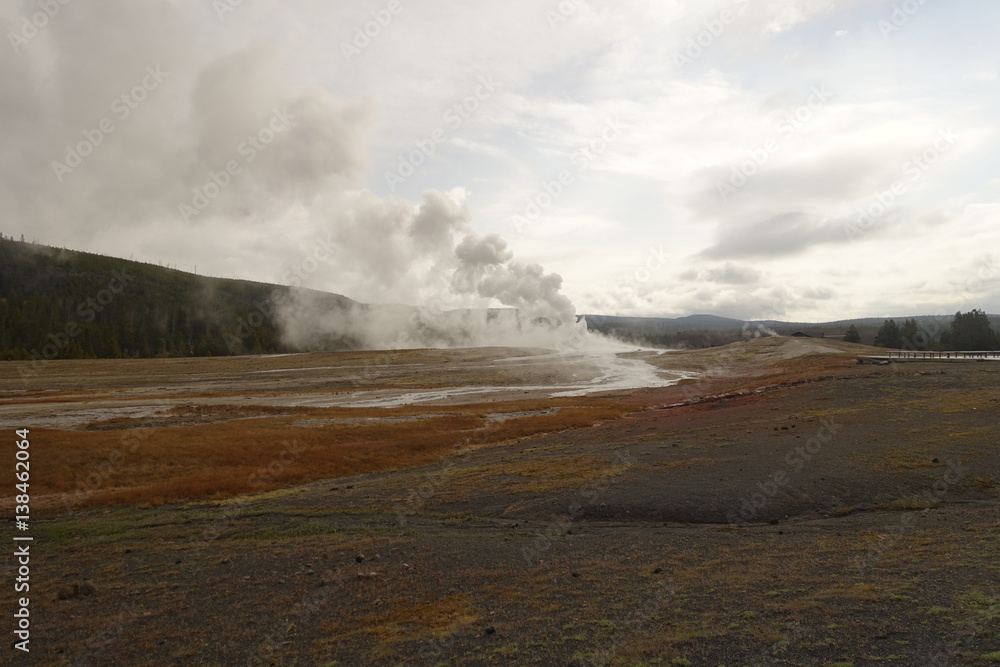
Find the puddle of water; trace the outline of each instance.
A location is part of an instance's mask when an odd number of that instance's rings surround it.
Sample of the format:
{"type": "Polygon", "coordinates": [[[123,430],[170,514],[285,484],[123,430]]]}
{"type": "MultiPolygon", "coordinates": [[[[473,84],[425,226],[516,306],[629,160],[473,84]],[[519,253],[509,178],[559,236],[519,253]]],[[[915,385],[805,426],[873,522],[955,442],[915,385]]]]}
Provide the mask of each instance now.
{"type": "MultiPolygon", "coordinates": [[[[585,367],[597,369],[598,375],[589,381],[550,385],[484,386],[453,387],[408,392],[404,390],[377,390],[354,392],[347,395],[307,399],[296,402],[292,405],[315,407],[339,407],[388,408],[442,401],[463,397],[470,399],[481,396],[476,402],[504,393],[542,393],[550,397],[576,397],[601,392],[670,386],[693,375],[681,372],[661,371],[643,360],[622,358],[613,351],[593,351],[589,352],[562,352],[526,357],[511,357],[498,360],[499,364],[541,360],[574,368],[585,367]]],[[[627,347],[629,353],[637,350],[633,347],[627,347]]]]}
{"type": "MultiPolygon", "coordinates": [[[[92,423],[105,421],[118,418],[129,418],[138,419],[161,415],[171,409],[173,405],[152,405],[150,406],[138,406],[98,408],[32,416],[31,423],[38,428],[72,429],[92,423]]],[[[4,426],[4,421],[0,419],[0,427],[4,426]]]]}
{"type": "Polygon", "coordinates": [[[493,413],[486,415],[486,419],[491,422],[502,422],[518,418],[533,416],[537,416],[558,413],[561,408],[556,407],[539,410],[531,411],[521,411],[505,413],[493,413]]]}
{"type": "Polygon", "coordinates": [[[328,425],[358,423],[367,423],[376,422],[380,423],[393,422],[408,422],[417,421],[446,416],[443,414],[436,413],[434,414],[425,414],[412,416],[392,417],[337,418],[329,419],[313,419],[296,422],[290,425],[293,427],[300,428],[320,428],[328,425]]]}

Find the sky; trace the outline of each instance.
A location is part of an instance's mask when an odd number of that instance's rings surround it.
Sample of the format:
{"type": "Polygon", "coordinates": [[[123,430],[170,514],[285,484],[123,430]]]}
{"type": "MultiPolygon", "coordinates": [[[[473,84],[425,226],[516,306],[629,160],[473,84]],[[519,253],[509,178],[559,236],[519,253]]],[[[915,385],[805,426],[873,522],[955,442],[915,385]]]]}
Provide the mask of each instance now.
{"type": "Polygon", "coordinates": [[[507,305],[538,312],[674,317],[703,312],[743,319],[805,321],[947,313],[977,308],[1000,313],[1000,152],[997,147],[1000,4],[982,1],[776,0],[679,1],[669,0],[511,0],[501,3],[418,0],[172,0],[76,2],[0,0],[0,146],[0,232],[40,243],[154,262],[202,274],[308,286],[366,302],[451,307],[507,305]]]}

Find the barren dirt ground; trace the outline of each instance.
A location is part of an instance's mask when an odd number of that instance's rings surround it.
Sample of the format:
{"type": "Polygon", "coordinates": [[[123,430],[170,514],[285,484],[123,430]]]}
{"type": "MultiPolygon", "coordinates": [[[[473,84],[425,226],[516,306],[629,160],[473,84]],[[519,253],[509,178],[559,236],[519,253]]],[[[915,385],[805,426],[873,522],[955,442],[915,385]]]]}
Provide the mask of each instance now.
{"type": "MultiPolygon", "coordinates": [[[[0,427],[32,429],[32,527],[30,663],[5,643],[4,662],[39,665],[433,665],[988,665],[1000,662],[1000,363],[856,365],[854,355],[869,349],[831,341],[773,338],[708,350],[661,354],[636,350],[611,363],[596,356],[561,357],[539,350],[420,351],[250,358],[0,365],[0,427]],[[623,378],[649,373],[648,363],[687,379],[671,386],[631,389],[623,378]],[[578,396],[580,387],[611,391],[578,396]]],[[[17,562],[8,554],[3,576],[12,583],[17,562]]],[[[3,511],[13,515],[13,496],[2,493],[3,511]]],[[[5,442],[2,450],[13,471],[14,449],[5,442]]]]}

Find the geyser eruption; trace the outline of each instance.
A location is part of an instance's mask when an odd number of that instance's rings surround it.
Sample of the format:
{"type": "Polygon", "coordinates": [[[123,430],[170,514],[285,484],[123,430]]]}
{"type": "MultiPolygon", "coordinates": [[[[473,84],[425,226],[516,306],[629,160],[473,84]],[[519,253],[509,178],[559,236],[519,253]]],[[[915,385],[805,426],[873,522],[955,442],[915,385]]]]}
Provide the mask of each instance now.
{"type": "MultiPolygon", "coordinates": [[[[288,284],[341,294],[364,303],[409,305],[354,306],[302,290],[275,309],[289,343],[303,347],[338,345],[377,347],[552,343],[575,332],[574,306],[560,292],[561,278],[534,264],[518,262],[505,241],[493,233],[481,237],[471,225],[464,189],[425,192],[419,205],[395,195],[381,197],[365,188],[363,180],[373,167],[367,136],[377,114],[374,102],[344,102],[317,85],[304,85],[277,65],[282,56],[236,18],[226,23],[227,39],[219,39],[219,23],[204,21],[204,7],[164,0],[110,0],[64,13],[15,58],[0,59],[0,98],[5,104],[8,142],[0,159],[0,203],[10,219],[30,220],[40,242],[201,268],[201,273],[288,284]],[[304,267],[304,278],[293,279],[289,267],[304,267]],[[516,311],[488,310],[500,304],[516,311]]],[[[37,9],[25,0],[15,15],[37,9]]],[[[490,103],[503,104],[502,91],[490,103]]]]}
{"type": "MultiPolygon", "coordinates": [[[[577,324],[575,310],[569,299],[560,292],[562,278],[556,274],[546,274],[540,265],[518,263],[506,242],[496,233],[481,237],[470,227],[468,209],[450,195],[428,190],[421,207],[408,216],[380,217],[379,229],[394,241],[394,265],[390,272],[380,263],[384,248],[368,260],[370,274],[386,281],[385,292],[391,294],[391,284],[404,281],[423,281],[423,286],[439,290],[422,306],[345,304],[315,292],[298,291],[278,309],[287,343],[299,349],[350,348],[393,349],[412,347],[536,346],[565,348],[578,345],[586,332],[585,322],[577,324]],[[502,309],[482,307],[492,300],[510,308],[502,309]]],[[[366,244],[344,244],[340,247],[352,254],[352,262],[365,264],[366,255],[359,254],[366,244]]],[[[352,237],[349,227],[335,227],[335,238],[352,237]]]]}
{"type": "Polygon", "coordinates": [[[524,265],[513,260],[513,252],[508,249],[507,244],[499,235],[491,234],[481,239],[472,232],[465,237],[454,251],[461,264],[454,274],[452,284],[461,293],[475,293],[483,297],[493,298],[508,306],[516,307],[520,312],[533,319],[544,319],[556,323],[572,323],[575,318],[575,309],[567,297],[560,293],[562,278],[557,274],[545,274],[543,268],[537,264],[524,265]]]}

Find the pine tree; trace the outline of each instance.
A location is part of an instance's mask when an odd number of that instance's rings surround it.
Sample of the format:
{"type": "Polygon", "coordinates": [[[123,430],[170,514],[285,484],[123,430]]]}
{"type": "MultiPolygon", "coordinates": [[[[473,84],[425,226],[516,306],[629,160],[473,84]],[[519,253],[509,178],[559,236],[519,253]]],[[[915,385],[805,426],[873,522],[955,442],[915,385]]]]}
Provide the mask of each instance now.
{"type": "Polygon", "coordinates": [[[960,351],[984,351],[1000,349],[1000,342],[996,333],[993,329],[986,313],[981,310],[975,309],[967,313],[956,313],[949,329],[942,336],[942,345],[948,349],[960,351]]]}
{"type": "Polygon", "coordinates": [[[874,343],[878,347],[897,349],[901,348],[901,342],[900,329],[894,320],[886,320],[877,332],[874,343]]]}

